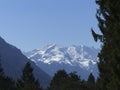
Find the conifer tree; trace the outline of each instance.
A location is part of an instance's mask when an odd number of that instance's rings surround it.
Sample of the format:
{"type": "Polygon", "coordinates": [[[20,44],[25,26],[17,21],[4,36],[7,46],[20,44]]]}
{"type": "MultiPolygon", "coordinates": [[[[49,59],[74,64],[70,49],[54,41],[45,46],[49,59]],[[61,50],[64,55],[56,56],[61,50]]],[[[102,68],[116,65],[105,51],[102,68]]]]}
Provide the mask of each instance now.
{"type": "Polygon", "coordinates": [[[68,85],[69,90],[83,90],[83,86],[82,82],[80,78],[81,77],[77,75],[76,72],[73,72],[69,74],[68,85]]]}
{"type": "Polygon", "coordinates": [[[95,79],[92,73],[91,72],[88,78],[88,82],[94,84],[95,84],[95,79]]]}
{"type": "Polygon", "coordinates": [[[48,86],[48,90],[66,90],[64,89],[66,84],[67,84],[68,76],[68,75],[65,70],[60,70],[56,72],[51,82],[49,88],[48,86]]]}
{"type": "Polygon", "coordinates": [[[51,82],[49,88],[48,86],[48,90],[84,90],[82,85],[83,85],[79,76],[74,72],[73,72],[69,74],[67,74],[65,70],[59,70],[54,76],[52,81],[51,82]]]}
{"type": "Polygon", "coordinates": [[[15,83],[12,79],[4,75],[3,69],[1,65],[1,59],[0,62],[0,90],[16,90],[15,83]]]}
{"type": "Polygon", "coordinates": [[[42,90],[42,89],[39,84],[38,82],[34,77],[33,72],[33,68],[32,68],[30,63],[29,62],[27,63],[26,64],[23,70],[22,74],[21,79],[18,80],[17,84],[18,90],[42,90]]]}
{"type": "Polygon", "coordinates": [[[90,73],[90,74],[86,83],[87,83],[87,90],[95,90],[95,79],[92,73],[90,73]]]}
{"type": "MultiPolygon", "coordinates": [[[[96,0],[96,2],[99,7],[97,11],[96,17],[97,17],[99,23],[98,25],[100,30],[102,34],[102,38],[101,43],[102,41],[102,49],[98,56],[99,56],[99,60],[98,67],[100,72],[100,76],[98,80],[98,86],[99,86],[97,90],[120,90],[120,0],[96,0]]],[[[93,35],[95,40],[100,39],[97,37],[101,36],[101,35],[95,34],[97,33],[92,32],[93,35]]]]}

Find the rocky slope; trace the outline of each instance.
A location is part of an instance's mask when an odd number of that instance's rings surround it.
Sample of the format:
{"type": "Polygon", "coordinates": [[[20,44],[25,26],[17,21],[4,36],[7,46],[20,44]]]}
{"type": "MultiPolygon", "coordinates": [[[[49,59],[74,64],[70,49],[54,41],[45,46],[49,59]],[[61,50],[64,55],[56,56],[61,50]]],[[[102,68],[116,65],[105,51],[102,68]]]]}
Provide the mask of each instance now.
{"type": "Polygon", "coordinates": [[[91,72],[96,77],[98,76],[97,59],[97,55],[99,51],[99,49],[96,49],[92,47],[82,46],[84,45],[78,46],[74,46],[76,45],[65,47],[63,47],[55,44],[51,44],[44,47],[45,48],[37,49],[24,53],[28,58],[35,62],[37,66],[38,66],[42,69],[47,73],[52,76],[53,76],[56,71],[61,69],[65,69],[67,72],[71,72],[75,71],[80,75],[82,79],[87,79],[88,76],[91,72]]]}

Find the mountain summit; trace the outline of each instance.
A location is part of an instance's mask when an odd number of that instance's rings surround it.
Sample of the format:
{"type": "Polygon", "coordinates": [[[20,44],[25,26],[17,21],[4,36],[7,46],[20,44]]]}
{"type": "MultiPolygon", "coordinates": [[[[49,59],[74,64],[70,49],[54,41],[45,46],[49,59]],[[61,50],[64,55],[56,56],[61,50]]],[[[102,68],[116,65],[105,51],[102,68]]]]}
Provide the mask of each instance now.
{"type": "Polygon", "coordinates": [[[63,47],[55,44],[51,44],[44,47],[45,48],[37,49],[33,50],[25,53],[26,56],[30,59],[35,62],[37,66],[38,66],[42,69],[47,73],[52,76],[53,76],[56,71],[61,69],[65,69],[67,72],[71,72],[75,71],[80,75],[82,79],[87,79],[89,74],[92,73],[96,77],[98,76],[97,59],[97,55],[99,51],[99,49],[96,49],[92,47],[88,47],[83,45],[79,46],[71,45],[73,46],[63,47]]]}

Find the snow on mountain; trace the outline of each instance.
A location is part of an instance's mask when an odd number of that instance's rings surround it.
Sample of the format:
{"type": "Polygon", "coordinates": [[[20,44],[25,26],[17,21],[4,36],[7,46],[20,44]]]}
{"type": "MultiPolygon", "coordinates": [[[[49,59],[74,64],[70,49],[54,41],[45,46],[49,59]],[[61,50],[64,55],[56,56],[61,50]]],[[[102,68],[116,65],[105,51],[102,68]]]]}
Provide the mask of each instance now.
{"type": "Polygon", "coordinates": [[[53,76],[56,71],[60,69],[64,69],[69,72],[77,71],[76,72],[82,77],[80,78],[87,79],[88,75],[92,72],[95,77],[99,76],[98,75],[97,60],[97,55],[99,51],[99,49],[96,49],[92,47],[82,46],[84,45],[78,46],[74,46],[76,45],[66,47],[62,47],[58,45],[54,44],[49,44],[51,45],[48,45],[43,48],[30,51],[25,53],[26,56],[30,59],[36,63],[36,65],[37,65],[47,73],[52,76],[53,76]]]}

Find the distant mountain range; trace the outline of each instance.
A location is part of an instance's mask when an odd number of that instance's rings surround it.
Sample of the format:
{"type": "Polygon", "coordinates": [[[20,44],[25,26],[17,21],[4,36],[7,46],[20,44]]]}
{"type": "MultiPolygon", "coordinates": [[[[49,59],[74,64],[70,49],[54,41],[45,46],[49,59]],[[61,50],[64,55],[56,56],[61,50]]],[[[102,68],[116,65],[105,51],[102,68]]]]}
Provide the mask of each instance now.
{"type": "Polygon", "coordinates": [[[96,49],[93,47],[89,47],[81,45],[82,46],[78,46],[72,45],[74,46],[63,47],[55,44],[51,44],[44,47],[45,48],[37,49],[24,53],[29,59],[36,63],[37,67],[38,66],[48,74],[52,76],[53,76],[56,71],[61,69],[65,69],[67,72],[71,72],[75,71],[80,75],[82,79],[87,79],[89,74],[92,72],[96,79],[98,76],[97,57],[99,50],[100,49],[96,49]]]}
{"type": "Polygon", "coordinates": [[[51,78],[48,74],[47,74],[41,69],[37,66],[36,65],[35,63],[31,61],[24,55],[23,55],[21,51],[15,47],[9,44],[4,40],[0,37],[0,61],[2,66],[4,70],[5,75],[11,77],[16,80],[16,79],[20,78],[21,74],[22,74],[22,70],[26,63],[26,62],[30,62],[32,66],[34,69],[34,75],[38,80],[41,84],[42,86],[47,87],[45,86],[49,85],[51,78]]]}

